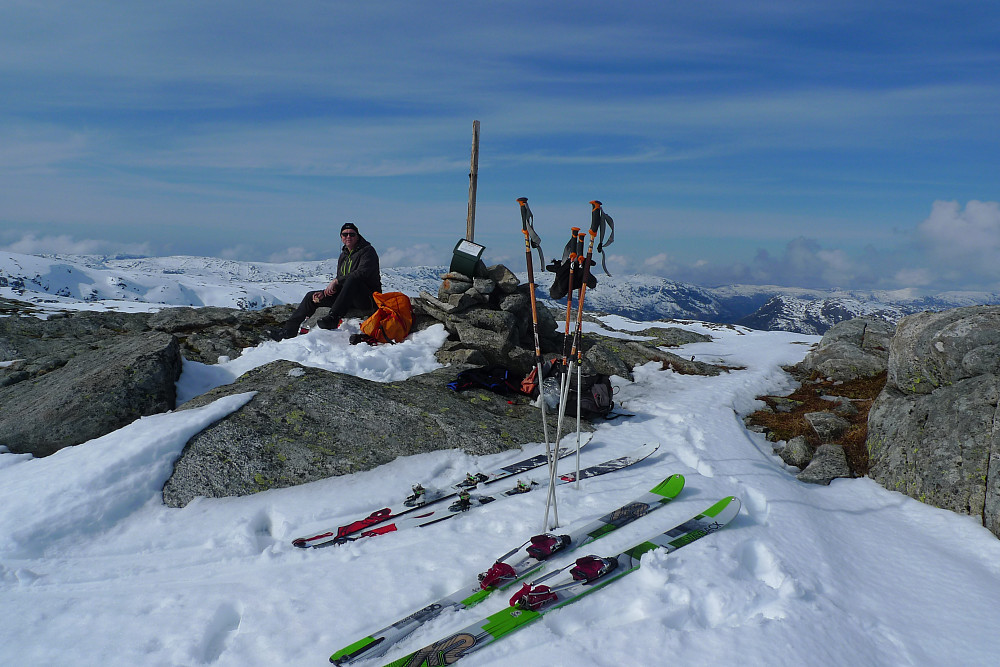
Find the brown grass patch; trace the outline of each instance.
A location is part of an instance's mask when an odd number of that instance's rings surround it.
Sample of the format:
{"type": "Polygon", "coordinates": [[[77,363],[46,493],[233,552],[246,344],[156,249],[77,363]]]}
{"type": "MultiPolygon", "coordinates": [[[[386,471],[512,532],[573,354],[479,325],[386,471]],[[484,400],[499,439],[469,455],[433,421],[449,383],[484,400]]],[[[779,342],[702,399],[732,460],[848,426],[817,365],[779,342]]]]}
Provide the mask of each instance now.
{"type": "Polygon", "coordinates": [[[886,384],[886,372],[877,376],[837,384],[820,377],[808,378],[791,394],[786,397],[762,396],[758,398],[774,409],[755,412],[748,417],[748,424],[764,427],[771,441],[786,440],[803,435],[812,446],[823,445],[803,415],[812,412],[833,411],[837,404],[822,398],[822,396],[841,396],[852,399],[852,403],[858,411],[856,415],[842,415],[852,424],[835,443],[844,447],[848,463],[853,473],[858,476],[866,476],[869,466],[867,447],[867,416],[872,404],[886,384]],[[777,411],[779,406],[791,408],[784,412],[777,411]]]}

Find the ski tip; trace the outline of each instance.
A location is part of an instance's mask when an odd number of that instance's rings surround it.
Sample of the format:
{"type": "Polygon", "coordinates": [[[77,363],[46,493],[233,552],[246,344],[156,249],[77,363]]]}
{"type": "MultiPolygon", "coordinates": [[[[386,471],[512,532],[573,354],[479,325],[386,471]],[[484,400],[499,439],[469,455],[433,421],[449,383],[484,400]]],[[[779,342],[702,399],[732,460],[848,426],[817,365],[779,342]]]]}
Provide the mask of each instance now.
{"type": "Polygon", "coordinates": [[[651,492],[668,498],[674,498],[680,494],[684,487],[685,483],[685,479],[683,475],[679,474],[674,474],[662,481],[650,490],[651,492]]]}
{"type": "Polygon", "coordinates": [[[741,500],[735,496],[727,496],[714,504],[703,513],[705,516],[714,518],[718,522],[723,523],[727,523],[733,520],[739,513],[741,509],[741,500]]]}
{"type": "Polygon", "coordinates": [[[292,546],[300,548],[307,548],[308,544],[306,539],[302,538],[297,538],[292,541],[292,546]]]}
{"type": "Polygon", "coordinates": [[[657,442],[653,442],[649,443],[644,443],[631,452],[628,456],[637,460],[641,460],[650,456],[658,450],[661,445],[657,442]]]}

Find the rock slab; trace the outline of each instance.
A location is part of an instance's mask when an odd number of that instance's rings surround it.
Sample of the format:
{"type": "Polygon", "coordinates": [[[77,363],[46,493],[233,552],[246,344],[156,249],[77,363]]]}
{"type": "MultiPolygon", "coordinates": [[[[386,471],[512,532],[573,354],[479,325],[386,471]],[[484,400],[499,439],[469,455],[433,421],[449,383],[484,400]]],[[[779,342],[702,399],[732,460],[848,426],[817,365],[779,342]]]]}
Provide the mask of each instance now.
{"type": "Polygon", "coordinates": [[[868,443],[871,463],[870,476],[887,488],[897,490],[929,504],[981,518],[986,527],[1000,537],[1000,360],[1000,306],[976,306],[935,313],[926,312],[903,318],[890,347],[887,384],[869,412],[868,443]]]}
{"type": "Polygon", "coordinates": [[[165,504],[181,508],[197,496],[218,497],[246,495],[271,488],[281,488],[376,467],[400,456],[458,447],[473,455],[489,454],[544,440],[539,411],[524,400],[509,403],[507,397],[484,391],[454,392],[445,386],[454,376],[454,370],[447,368],[398,382],[381,383],[279,360],[249,372],[232,385],[222,386],[185,404],[181,409],[197,407],[225,395],[254,391],[258,393],[244,407],[190,439],[163,490],[165,504]]]}
{"type": "Polygon", "coordinates": [[[861,317],[837,323],[826,332],[815,350],[811,351],[797,367],[805,375],[816,373],[834,380],[845,381],[876,376],[887,369],[890,341],[895,333],[895,327],[885,321],[873,318],[861,317]]]}
{"type": "Polygon", "coordinates": [[[0,443],[15,453],[30,453],[36,456],[47,456],[66,446],[76,445],[114,431],[141,417],[173,409],[176,398],[175,384],[181,373],[181,358],[178,342],[174,336],[160,332],[145,332],[94,343],[89,351],[80,350],[52,372],[38,374],[28,379],[0,388],[0,403],[5,417],[0,421],[0,443]]]}

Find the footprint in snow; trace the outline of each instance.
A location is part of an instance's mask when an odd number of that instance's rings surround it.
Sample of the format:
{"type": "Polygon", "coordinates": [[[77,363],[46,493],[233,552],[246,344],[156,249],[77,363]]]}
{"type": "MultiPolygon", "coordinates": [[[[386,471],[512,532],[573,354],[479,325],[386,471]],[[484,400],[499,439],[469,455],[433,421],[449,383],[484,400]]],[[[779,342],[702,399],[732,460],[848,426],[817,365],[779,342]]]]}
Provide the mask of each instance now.
{"type": "Polygon", "coordinates": [[[794,614],[791,604],[797,600],[808,600],[811,596],[807,588],[791,574],[779,556],[761,540],[749,540],[740,547],[736,553],[740,563],[741,571],[747,580],[755,580],[763,584],[747,602],[747,612],[752,612],[766,619],[782,619],[794,614]]]}
{"type": "Polygon", "coordinates": [[[685,465],[691,468],[704,477],[714,477],[714,470],[711,464],[703,459],[691,444],[685,441],[675,447],[674,452],[675,456],[685,465]]]}
{"type": "Polygon", "coordinates": [[[194,657],[203,664],[210,664],[216,662],[229,646],[239,630],[242,619],[242,606],[230,604],[222,604],[217,610],[205,627],[205,633],[201,643],[194,657]]]}
{"type": "Polygon", "coordinates": [[[761,524],[766,524],[768,519],[770,510],[769,503],[765,494],[757,489],[746,485],[737,478],[733,477],[729,480],[739,486],[741,490],[739,494],[743,502],[743,507],[751,518],[761,524]]]}

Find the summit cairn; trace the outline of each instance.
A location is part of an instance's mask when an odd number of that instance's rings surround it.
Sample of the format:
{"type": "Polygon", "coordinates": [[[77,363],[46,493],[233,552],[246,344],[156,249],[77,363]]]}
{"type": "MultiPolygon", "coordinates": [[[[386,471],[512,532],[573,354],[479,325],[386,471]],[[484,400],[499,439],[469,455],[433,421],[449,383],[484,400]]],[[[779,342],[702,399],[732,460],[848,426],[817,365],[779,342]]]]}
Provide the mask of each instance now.
{"type": "MultiPolygon", "coordinates": [[[[440,321],[449,333],[449,338],[436,355],[441,363],[459,365],[504,365],[523,375],[528,373],[534,364],[534,347],[530,301],[527,284],[521,284],[515,274],[502,264],[486,268],[483,276],[470,276],[456,272],[445,273],[436,297],[425,290],[414,303],[421,320],[418,325],[422,328],[440,321]]],[[[554,316],[546,307],[538,308],[540,341],[543,353],[555,353],[560,350],[561,339],[554,316]]]]}

